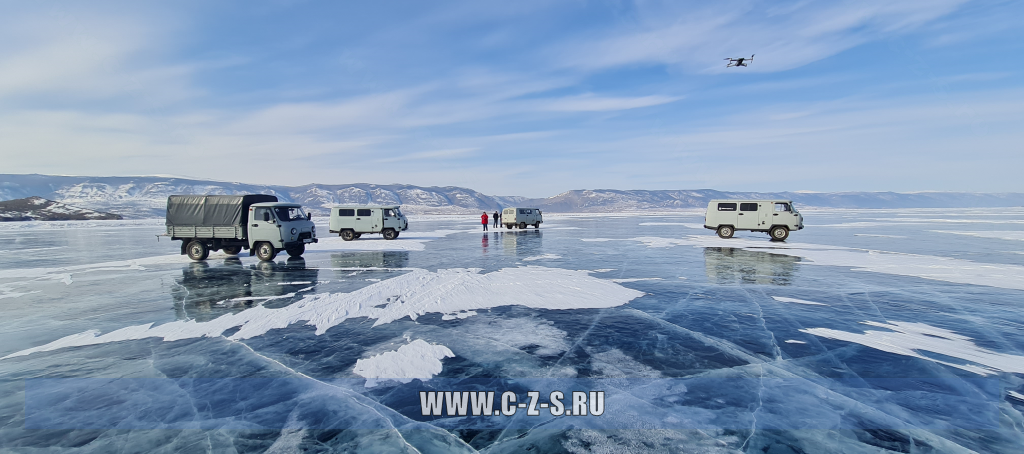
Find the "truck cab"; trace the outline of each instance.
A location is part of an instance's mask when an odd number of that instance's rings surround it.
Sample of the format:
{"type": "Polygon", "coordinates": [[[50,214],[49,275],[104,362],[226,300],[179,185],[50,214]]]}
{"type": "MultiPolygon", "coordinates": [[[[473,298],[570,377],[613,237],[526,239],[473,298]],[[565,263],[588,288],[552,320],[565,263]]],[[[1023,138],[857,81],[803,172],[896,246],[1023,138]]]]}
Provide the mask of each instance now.
{"type": "Polygon", "coordinates": [[[306,244],[317,242],[314,224],[311,220],[311,215],[304,212],[299,204],[278,202],[263,202],[250,205],[248,219],[248,239],[250,251],[254,251],[261,260],[272,260],[278,251],[283,250],[287,251],[290,256],[296,257],[301,256],[305,249],[306,244]]]}
{"type": "Polygon", "coordinates": [[[726,239],[731,238],[736,230],[745,230],[768,233],[773,241],[783,241],[787,239],[790,231],[803,229],[803,216],[799,213],[791,200],[711,200],[706,211],[704,227],[716,231],[721,238],[726,239]]]}
{"type": "Polygon", "coordinates": [[[365,233],[381,233],[385,239],[390,240],[397,238],[401,232],[408,229],[408,220],[397,205],[381,206],[373,206],[354,205],[331,207],[330,214],[329,233],[339,233],[343,240],[348,241],[358,238],[365,233]]]}

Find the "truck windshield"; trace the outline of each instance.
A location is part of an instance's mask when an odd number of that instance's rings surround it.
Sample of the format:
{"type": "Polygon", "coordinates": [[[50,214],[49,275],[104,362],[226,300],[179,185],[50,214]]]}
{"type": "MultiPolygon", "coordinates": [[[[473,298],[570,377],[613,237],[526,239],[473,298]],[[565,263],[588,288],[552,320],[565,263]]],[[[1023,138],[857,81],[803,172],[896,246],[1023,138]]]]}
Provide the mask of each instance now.
{"type": "Polygon", "coordinates": [[[279,220],[286,221],[305,220],[306,216],[302,209],[297,207],[276,207],[275,212],[279,220]]]}

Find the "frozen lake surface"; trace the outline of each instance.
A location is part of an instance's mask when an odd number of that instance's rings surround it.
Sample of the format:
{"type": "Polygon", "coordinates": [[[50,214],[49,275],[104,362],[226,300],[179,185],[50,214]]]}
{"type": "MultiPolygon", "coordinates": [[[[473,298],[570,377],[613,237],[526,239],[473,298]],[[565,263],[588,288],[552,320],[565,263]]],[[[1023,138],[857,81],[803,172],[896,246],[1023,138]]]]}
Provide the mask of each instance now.
{"type": "Polygon", "coordinates": [[[727,241],[702,228],[702,212],[642,216],[550,215],[541,229],[481,231],[477,218],[455,216],[414,218],[399,239],[388,242],[373,234],[351,242],[325,237],[297,261],[282,254],[273,264],[217,253],[197,264],[178,254],[179,242],[157,241],[163,220],[0,223],[0,447],[13,451],[138,452],[694,452],[1022,452],[1024,436],[1024,208],[939,210],[806,210],[806,228],[780,244],[746,231],[727,241]],[[420,391],[496,392],[495,411],[505,390],[527,403],[533,390],[546,402],[551,391],[605,392],[600,415],[568,416],[520,409],[512,415],[423,416],[420,391]]]}

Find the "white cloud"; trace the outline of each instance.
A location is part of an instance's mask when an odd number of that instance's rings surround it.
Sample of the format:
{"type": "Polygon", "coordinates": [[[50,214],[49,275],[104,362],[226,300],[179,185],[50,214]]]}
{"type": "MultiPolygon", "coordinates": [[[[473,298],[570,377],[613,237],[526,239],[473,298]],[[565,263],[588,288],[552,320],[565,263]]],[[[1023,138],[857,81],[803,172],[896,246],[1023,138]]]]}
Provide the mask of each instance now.
{"type": "Polygon", "coordinates": [[[572,112],[594,112],[624,110],[659,105],[673,102],[682,98],[656,95],[637,97],[603,97],[590,94],[550,100],[541,103],[541,109],[553,111],[572,112]]]}
{"type": "Polygon", "coordinates": [[[661,64],[679,67],[688,71],[725,72],[723,58],[758,54],[754,64],[743,70],[750,72],[770,72],[792,69],[833,55],[869,41],[912,30],[956,10],[965,0],[910,1],[898,2],[874,0],[857,2],[803,1],[781,4],[769,1],[764,7],[748,2],[713,2],[700,5],[676,2],[640,2],[636,10],[636,19],[611,31],[602,30],[594,36],[585,36],[575,42],[559,46],[551,57],[570,66],[592,70],[611,67],[642,64],[661,64]]]}

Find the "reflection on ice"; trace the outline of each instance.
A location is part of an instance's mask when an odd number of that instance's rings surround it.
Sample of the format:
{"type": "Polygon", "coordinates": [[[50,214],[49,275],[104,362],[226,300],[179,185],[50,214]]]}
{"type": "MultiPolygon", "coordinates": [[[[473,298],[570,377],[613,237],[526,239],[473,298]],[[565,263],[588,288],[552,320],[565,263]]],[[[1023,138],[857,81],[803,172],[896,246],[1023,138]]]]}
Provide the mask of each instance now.
{"type": "Polygon", "coordinates": [[[232,313],[276,300],[293,298],[315,288],[318,276],[317,269],[307,269],[302,258],[290,258],[286,263],[260,262],[245,267],[238,257],[227,257],[220,266],[207,261],[190,263],[182,269],[182,275],[170,292],[178,318],[206,322],[228,313],[232,313]]]}
{"type": "Polygon", "coordinates": [[[396,269],[407,268],[409,261],[409,251],[366,251],[362,252],[351,252],[335,253],[331,254],[331,266],[342,269],[353,268],[373,268],[396,269]]]}
{"type": "Polygon", "coordinates": [[[733,284],[737,283],[767,285],[791,285],[796,269],[796,264],[800,262],[799,258],[786,255],[749,251],[742,249],[718,247],[709,247],[704,249],[705,269],[709,281],[718,284],[733,284]]]}

